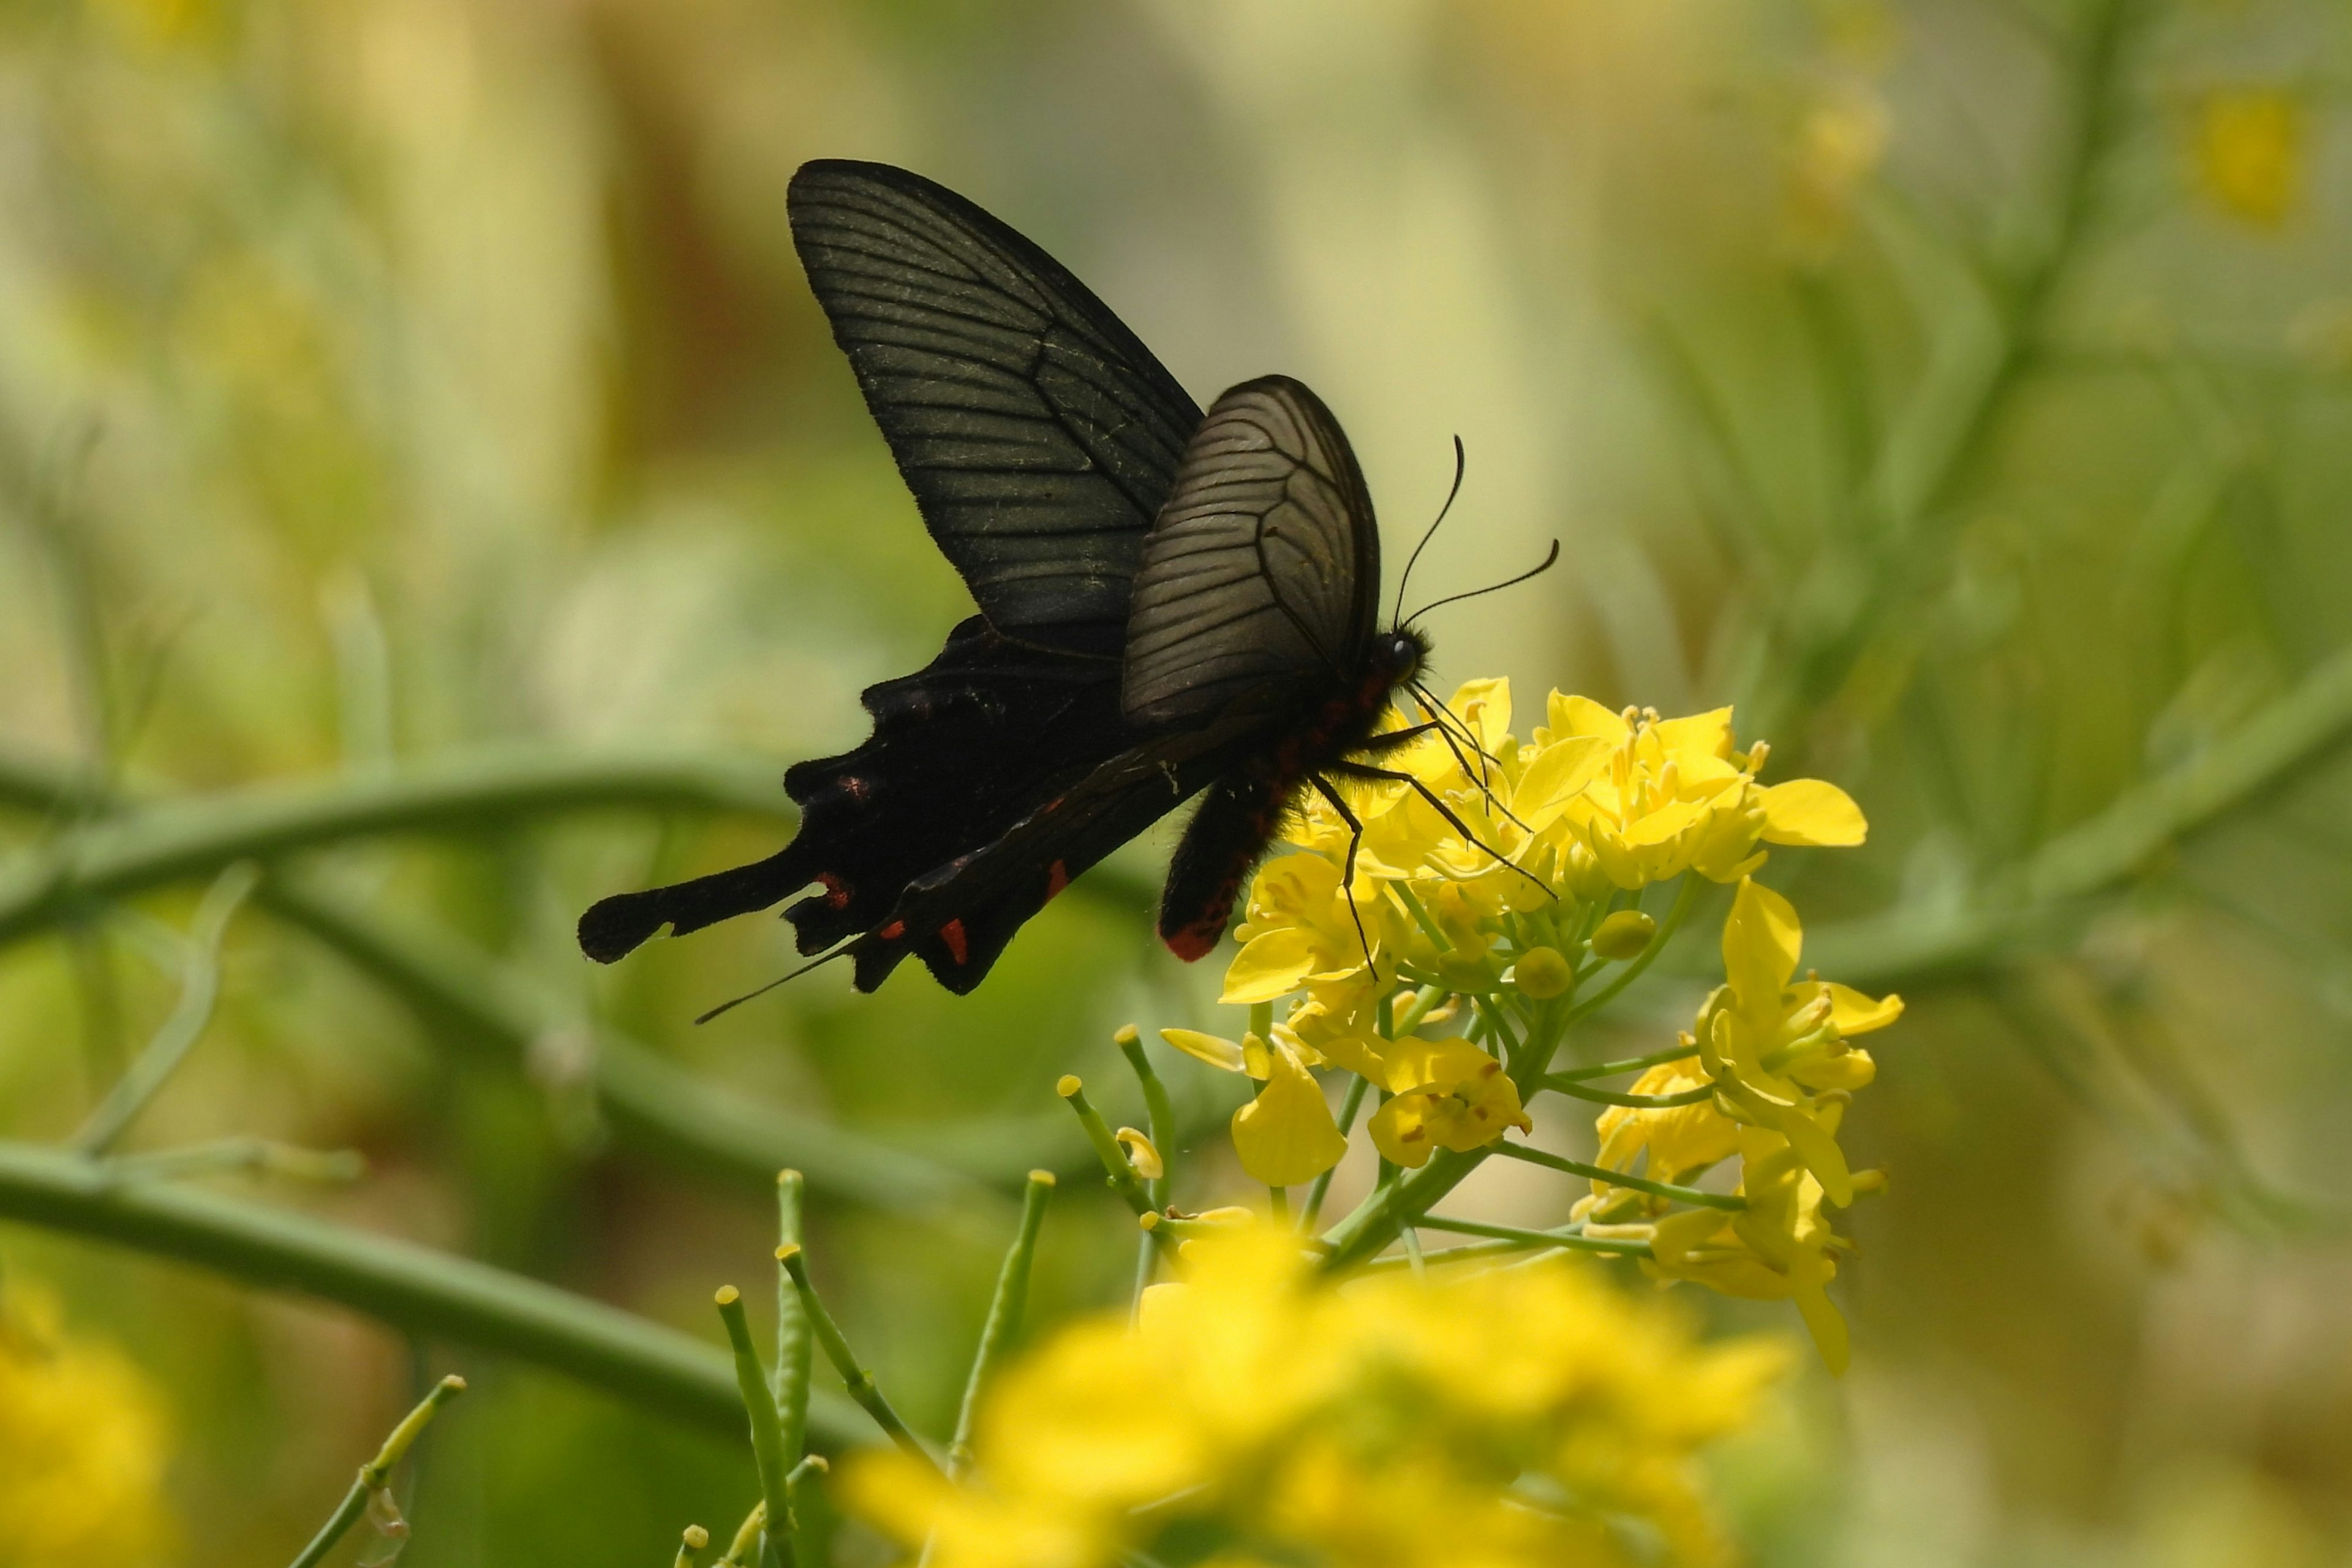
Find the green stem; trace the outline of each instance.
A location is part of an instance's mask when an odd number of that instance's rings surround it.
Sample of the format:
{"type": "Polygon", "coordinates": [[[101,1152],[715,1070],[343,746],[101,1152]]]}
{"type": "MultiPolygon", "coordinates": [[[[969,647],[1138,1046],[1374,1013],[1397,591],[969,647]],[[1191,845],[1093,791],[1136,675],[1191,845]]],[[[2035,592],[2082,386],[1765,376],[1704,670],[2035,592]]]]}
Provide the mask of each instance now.
{"type": "Polygon", "coordinates": [[[197,1174],[237,1173],[266,1174],[320,1184],[349,1184],[366,1175],[366,1161],[356,1150],[316,1151],[247,1135],[110,1158],[103,1163],[103,1168],[111,1178],[123,1182],[170,1180],[197,1174]]]}
{"type": "Polygon", "coordinates": [[[843,1379],[850,1397],[862,1406],[898,1448],[937,1471],[938,1462],[903,1421],[879,1388],[873,1375],[861,1364],[809,1281],[803,1252],[794,1246],[778,1248],[778,1260],[789,1271],[816,1340],[843,1379]]]}
{"type": "MultiPolygon", "coordinates": [[[[635,1145],[767,1186],[781,1165],[802,1169],[819,1187],[893,1213],[952,1213],[995,1202],[993,1192],[958,1172],[815,1119],[746,1102],[740,1094],[699,1079],[615,1030],[593,1030],[592,1071],[599,1103],[620,1137],[635,1145]]],[[[379,916],[308,879],[272,875],[262,882],[257,900],[270,913],[313,936],[406,1000],[444,1042],[473,1048],[511,1070],[523,1070],[534,1043],[553,1033],[589,1026],[513,966],[501,965],[453,937],[379,916]]]]}
{"type": "Polygon", "coordinates": [[[1391,1031],[1383,1031],[1385,1037],[1392,1041],[1411,1035],[1418,1029],[1426,1018],[1451,993],[1441,985],[1426,985],[1418,990],[1412,1001],[1396,1019],[1391,1031]]]}
{"type": "MultiPolygon", "coordinates": [[[[779,1415],[782,1452],[795,1463],[806,1448],[813,1350],[809,1321],[787,1270],[777,1270],[776,1364],[772,1393],[779,1415]]],[[[778,1173],[779,1247],[803,1246],[804,1181],[801,1172],[788,1169],[778,1173]]],[[[796,1515],[786,1522],[796,1533],[798,1521],[796,1515]]]]}
{"type": "Polygon", "coordinates": [[[1051,1172],[1033,1171],[1026,1191],[1019,1229],[1003,1260],[966,1384],[949,1451],[950,1477],[961,1481],[971,1467],[974,1458],[971,1446],[980,1397],[989,1376],[1019,1328],[1024,1312],[1038,1235],[1047,1203],[1056,1184],[1051,1172]]]}
{"type": "Polygon", "coordinates": [[[327,1522],[294,1560],[291,1568],[314,1568],[365,1511],[371,1497],[386,1485],[393,1471],[441,1406],[467,1388],[463,1378],[446,1375],[392,1431],[373,1460],[362,1466],[349,1492],[327,1522]]]}
{"type": "MultiPolygon", "coordinates": [[[[1571,1227],[1552,1231],[1524,1230],[1507,1226],[1483,1226],[1472,1230],[1474,1222],[1425,1218],[1419,1222],[1421,1228],[1484,1236],[1492,1233],[1502,1237],[1423,1254],[1429,1265],[1530,1250],[1575,1250],[1612,1256],[1645,1256],[1649,1250],[1647,1244],[1635,1241],[1616,1241],[1582,1236],[1571,1227]]],[[[1401,1257],[1374,1259],[1360,1266],[1362,1272],[1388,1272],[1411,1268],[1410,1258],[1401,1257]]]]}
{"type": "Polygon", "coordinates": [[[1138,1028],[1130,1024],[1117,1031],[1116,1041],[1139,1079],[1145,1101],[1150,1136],[1161,1162],[1162,1175],[1147,1183],[1147,1194],[1155,1208],[1162,1208],[1171,1201],[1175,1146],[1179,1129],[1167,1089],[1150,1064],[1138,1028]]]}
{"type": "Polygon", "coordinates": [[[222,871],[203,898],[190,927],[181,996],[162,1026],[68,1143],[77,1151],[94,1156],[107,1152],[185,1058],[211,1020],[217,998],[220,974],[219,952],[229,921],[257,882],[258,874],[250,862],[238,862],[222,871]]]}
{"type": "Polygon", "coordinates": [[[1370,1259],[1395,1239],[1404,1225],[1410,1224],[1462,1181],[1484,1161],[1485,1150],[1464,1153],[1444,1149],[1433,1155],[1423,1168],[1376,1190],[1371,1197],[1322,1237],[1330,1249],[1322,1265],[1327,1273],[1346,1270],[1370,1259]]]}
{"type": "Polygon", "coordinates": [[[1562,1080],[1580,1081],[1638,1071],[1689,1058],[1696,1054],[1696,1047],[1677,1042],[1676,1046],[1643,1056],[1591,1065],[1548,1075],[1547,1083],[1562,1080]]]}
{"type": "MultiPolygon", "coordinates": [[[[0,1217],[121,1244],[144,1253],[181,1260],[256,1286],[297,1291],[346,1306],[411,1333],[469,1343],[568,1374],[617,1396],[730,1436],[740,1434],[742,1414],[727,1356],[703,1342],[644,1318],[476,1261],[203,1191],[165,1184],[121,1183],[100,1163],[31,1145],[0,1140],[0,1217]]],[[[812,1408],[812,1425],[827,1445],[856,1444],[866,1425],[836,1398],[812,1408]]]]}
{"type": "Polygon", "coordinates": [[[1668,915],[1642,953],[1627,963],[1609,984],[1589,997],[1573,1005],[1565,1020],[1570,1025],[1587,1018],[1606,1005],[1645,973],[1660,952],[1664,950],[1694,908],[1705,881],[1696,872],[1685,871],[1668,915]]]}
{"type": "MultiPolygon", "coordinates": [[[[1369,1080],[1355,1075],[1349,1083],[1337,1125],[1343,1137],[1350,1133],[1369,1088],[1369,1080]]],[[[1301,1229],[1311,1232],[1317,1225],[1337,1167],[1320,1173],[1310,1188],[1301,1222],[1301,1229]]]]}
{"type": "Polygon", "coordinates": [[[1538,1081],[1538,1087],[1592,1103],[1651,1110],[1668,1109],[1702,1103],[1713,1098],[1716,1089],[1711,1083],[1672,1094],[1661,1095],[1637,1094],[1595,1088],[1586,1083],[1565,1077],[1546,1077],[1538,1081]]]}
{"type": "MultiPolygon", "coordinates": [[[[89,904],[212,874],[240,858],[264,859],[357,837],[464,828],[512,817],[610,808],[719,811],[794,823],[798,814],[777,784],[775,764],[758,759],[651,752],[597,754],[543,749],[500,749],[413,764],[395,775],[344,776],[141,806],[116,800],[68,770],[22,758],[0,762],[0,798],[42,810],[71,803],[110,811],[111,819],[72,835],[33,866],[0,881],[0,942],[16,940],[89,904]]],[[[1131,909],[1137,889],[1096,868],[1076,887],[1131,909]]]]}
{"type": "Polygon", "coordinates": [[[1564,1232],[1542,1231],[1423,1214],[1415,1223],[1420,1228],[1511,1241],[1522,1247],[1563,1248],[1630,1256],[1651,1256],[1652,1248],[1647,1241],[1599,1238],[1564,1232]]]}
{"type": "Polygon", "coordinates": [[[1057,1083],[1057,1092],[1073,1108],[1106,1173],[1108,1184],[1139,1216],[1159,1211],[1109,1127],[1085,1095],[1082,1081],[1074,1075],[1066,1075],[1057,1083]]]}
{"type": "Polygon", "coordinates": [[[739,1526],[730,1545],[712,1568],[750,1568],[758,1548],[766,1522],[766,1503],[764,1498],[756,1503],[739,1526]]]}
{"type": "Polygon", "coordinates": [[[729,1337],[739,1395],[746,1415],[768,1523],[766,1533],[769,1558],[780,1568],[793,1568],[786,1479],[798,1456],[786,1453],[772,1388],[754,1346],[739,1289],[730,1285],[719,1288],[714,1300],[729,1337]]]}
{"type": "Polygon", "coordinates": [[[1605,1167],[1580,1162],[1503,1140],[1492,1147],[1499,1155],[1679,1202],[1724,1210],[1743,1210],[1748,1206],[1745,1199],[1616,1172],[1605,1167]]]}

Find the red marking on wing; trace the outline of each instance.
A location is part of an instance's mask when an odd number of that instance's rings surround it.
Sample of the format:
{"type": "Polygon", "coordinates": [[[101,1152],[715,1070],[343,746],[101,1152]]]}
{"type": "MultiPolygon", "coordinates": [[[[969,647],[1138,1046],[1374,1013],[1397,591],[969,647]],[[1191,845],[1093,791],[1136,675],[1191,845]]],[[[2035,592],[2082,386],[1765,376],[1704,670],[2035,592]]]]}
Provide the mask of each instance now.
{"type": "Polygon", "coordinates": [[[1067,887],[1070,880],[1065,860],[1057,858],[1050,864],[1045,900],[1049,902],[1067,887]]]}
{"type": "Polygon", "coordinates": [[[960,918],[947,922],[939,929],[938,934],[947,946],[955,963],[960,966],[969,962],[969,950],[965,930],[960,918]]]}
{"type": "Polygon", "coordinates": [[[854,801],[864,804],[870,796],[871,789],[867,780],[856,774],[846,774],[838,779],[838,787],[854,801]]]}
{"type": "Polygon", "coordinates": [[[903,921],[895,919],[883,926],[877,929],[873,934],[877,939],[886,942],[898,941],[905,933],[905,925],[903,921]]]}
{"type": "Polygon", "coordinates": [[[841,878],[830,872],[818,873],[817,880],[825,889],[824,900],[828,908],[836,909],[846,908],[851,897],[850,885],[841,878]]]}

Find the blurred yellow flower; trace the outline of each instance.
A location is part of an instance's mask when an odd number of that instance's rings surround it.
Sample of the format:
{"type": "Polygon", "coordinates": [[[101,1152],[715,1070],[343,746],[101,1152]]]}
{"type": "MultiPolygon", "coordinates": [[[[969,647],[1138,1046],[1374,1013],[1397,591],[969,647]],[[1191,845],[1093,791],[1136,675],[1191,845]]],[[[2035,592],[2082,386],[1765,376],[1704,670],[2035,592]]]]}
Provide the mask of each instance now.
{"type": "Polygon", "coordinates": [[[960,1487],[897,1451],[867,1451],[844,1466],[842,1492],[850,1509],[911,1549],[930,1535],[933,1568],[1094,1568],[1147,1555],[1224,1564],[1308,1561],[1401,1568],[1706,1563],[1724,1557],[1694,1458],[1701,1444],[1746,1424],[1786,1357],[1768,1342],[1705,1346],[1655,1303],[1634,1303],[1568,1259],[1475,1272],[1439,1268],[1426,1284],[1400,1272],[1336,1287],[1317,1279],[1290,1232],[1254,1224],[1187,1245],[1182,1283],[1152,1288],[1133,1330],[1113,1316],[1070,1326],[1008,1372],[983,1399],[975,1439],[976,1472],[960,1487]]]}
{"type": "Polygon", "coordinates": [[[110,1348],[65,1335],[55,1301],[13,1279],[0,1303],[0,1562],[11,1568],[85,1568],[89,1563],[137,1564],[157,1556],[168,1533],[162,1483],[166,1456],[164,1425],[157,1399],[137,1370],[110,1348]]]}
{"type": "Polygon", "coordinates": [[[2255,226],[2276,229],[2302,205],[2308,165],[2306,114],[2298,96],[2277,87],[2246,87],[2214,90],[2204,95],[2195,110],[2190,152],[2196,182],[2210,202],[2224,214],[2255,226]]]}

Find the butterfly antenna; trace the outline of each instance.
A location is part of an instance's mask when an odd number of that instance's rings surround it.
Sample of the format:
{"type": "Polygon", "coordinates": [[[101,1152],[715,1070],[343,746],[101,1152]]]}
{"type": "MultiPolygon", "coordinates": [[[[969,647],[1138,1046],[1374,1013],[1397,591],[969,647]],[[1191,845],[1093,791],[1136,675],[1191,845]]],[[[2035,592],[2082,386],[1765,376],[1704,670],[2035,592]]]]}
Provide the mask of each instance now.
{"type": "Polygon", "coordinates": [[[1437,516],[1429,526],[1409,558],[1400,580],[1391,621],[1401,615],[1405,590],[1413,568],[1423,552],[1446,517],[1462,486],[1465,467],[1465,450],[1458,433],[1453,438],[1455,459],[1455,468],[1449,493],[1437,516]]]}
{"type": "Polygon", "coordinates": [[[696,1026],[705,1024],[738,1006],[833,961],[851,954],[856,951],[856,942],[849,942],[751,991],[713,1007],[692,1020],[696,1026]]]}
{"type": "Polygon", "coordinates": [[[1557,561],[1560,552],[1559,542],[1555,538],[1544,561],[1535,567],[1495,584],[1443,598],[1421,608],[1401,624],[1405,626],[1438,607],[1495,593],[1531,579],[1549,570],[1557,561]]]}

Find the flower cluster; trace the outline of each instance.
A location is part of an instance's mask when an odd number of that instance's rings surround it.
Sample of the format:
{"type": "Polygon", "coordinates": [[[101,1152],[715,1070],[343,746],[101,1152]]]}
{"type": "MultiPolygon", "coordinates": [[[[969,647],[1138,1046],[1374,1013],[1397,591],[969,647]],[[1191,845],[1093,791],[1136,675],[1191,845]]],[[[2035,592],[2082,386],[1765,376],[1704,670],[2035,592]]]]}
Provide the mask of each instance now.
{"type": "Polygon", "coordinates": [[[1395,1270],[1340,1287],[1318,1278],[1287,1229],[1247,1223],[1185,1245],[1181,1282],[1152,1287],[1132,1328],[1124,1312],[1074,1323],[1000,1378],[980,1405],[973,1474],[960,1485],[903,1452],[873,1452],[853,1459],[841,1479],[851,1509],[940,1568],[1086,1568],[1141,1560],[1242,1565],[1313,1561],[1379,1565],[1599,1565],[1660,1559],[1625,1547],[1644,1535],[1664,1543],[1665,1561],[1701,1564],[1722,1556],[1692,1462],[1700,1444],[1743,1425],[1783,1358],[1771,1344],[1698,1345],[1672,1316],[1636,1308],[1582,1267],[1557,1258],[1513,1269],[1440,1270],[1427,1284],[1395,1270]]]}
{"type": "Polygon", "coordinates": [[[68,1564],[142,1562],[156,1553],[165,1533],[162,1490],[164,1453],[163,1425],[152,1395],[136,1372],[112,1351],[64,1334],[54,1301],[14,1281],[0,1306],[0,1561],[16,1568],[65,1568],[68,1564]]]}
{"type": "Polygon", "coordinates": [[[1314,1181],[1339,1163],[1366,1093],[1378,1095],[1366,1129],[1384,1163],[1386,1186],[1415,1172],[1423,1184],[1383,1200],[1395,1225],[1407,1227],[1486,1153],[1529,1153],[1506,1135],[1531,1131],[1528,1100],[1549,1091],[1603,1103],[1597,1165],[1551,1157],[1539,1162],[1591,1173],[1595,1187],[1572,1215],[1587,1241],[1620,1243],[1662,1279],[1696,1280],[1736,1294],[1794,1299],[1831,1364],[1844,1362],[1843,1330],[1822,1292],[1841,1244],[1822,1214],[1877,1183],[1849,1169],[1835,1137],[1847,1099],[1874,1071],[1850,1037],[1892,1023],[1901,1005],[1796,973],[1801,932],[1788,900],[1752,880],[1772,846],[1856,846],[1867,826],[1844,793],[1816,779],[1761,784],[1768,747],[1736,748],[1729,709],[1674,720],[1554,692],[1529,742],[1516,740],[1507,682],[1466,684],[1419,737],[1383,754],[1382,763],[1412,779],[1349,786],[1360,831],[1319,798],[1304,808],[1253,886],[1222,999],[1253,1007],[1252,1028],[1239,1043],[1189,1030],[1162,1031],[1171,1045],[1262,1085],[1231,1129],[1243,1168],[1275,1188],[1314,1181]],[[1734,889],[1721,942],[1727,976],[1677,1046],[1618,1068],[1643,1075],[1624,1091],[1600,1088],[1596,1070],[1555,1068],[1570,1029],[1641,973],[1711,883],[1734,889]],[[1357,1079],[1336,1118],[1314,1072],[1328,1067],[1357,1079]],[[1738,1184],[1706,1194],[1685,1185],[1736,1157],[1738,1184]],[[1647,890],[1674,884],[1662,916],[1643,908],[1647,890]]]}

